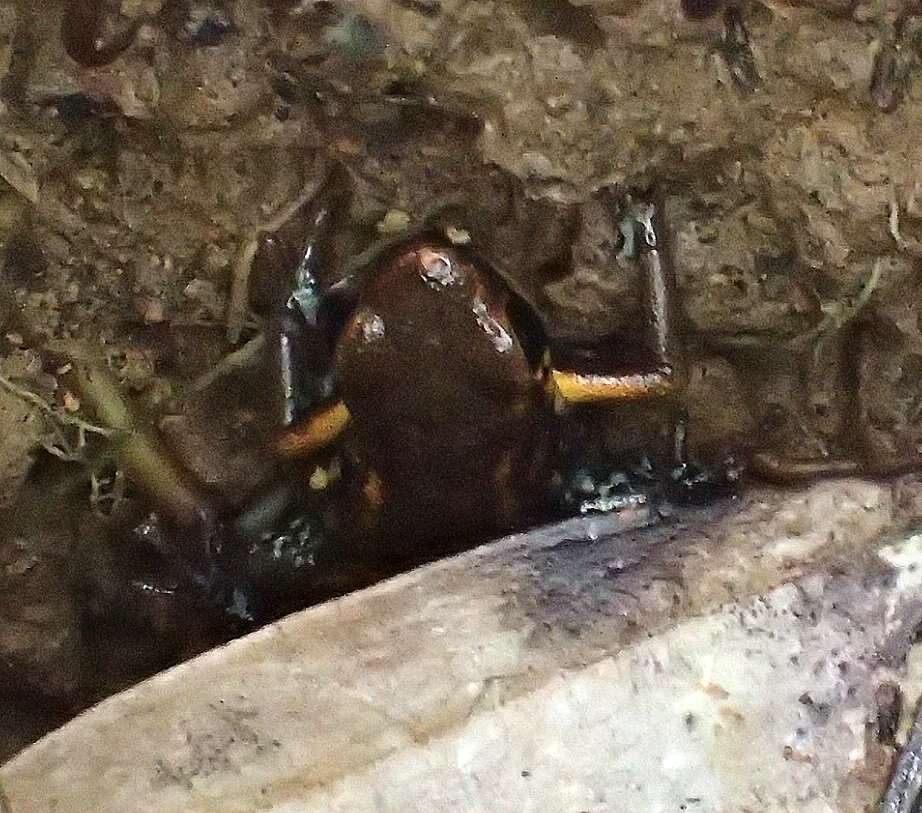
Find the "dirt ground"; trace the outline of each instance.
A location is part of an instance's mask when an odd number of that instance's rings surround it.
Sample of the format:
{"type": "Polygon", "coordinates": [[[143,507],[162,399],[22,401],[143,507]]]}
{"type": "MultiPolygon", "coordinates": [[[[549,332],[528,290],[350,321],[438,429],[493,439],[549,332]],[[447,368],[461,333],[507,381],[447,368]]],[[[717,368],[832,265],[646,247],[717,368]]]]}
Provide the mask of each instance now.
{"type": "Polygon", "coordinates": [[[343,167],[351,193],[332,254],[341,261],[437,212],[442,227],[466,232],[534,302],[552,339],[587,343],[617,331],[629,342],[639,333],[637,274],[615,257],[618,224],[609,201],[654,193],[663,204],[668,250],[678,273],[689,376],[686,398],[693,447],[711,454],[760,450],[806,458],[853,457],[882,472],[922,452],[922,328],[917,264],[922,253],[920,28],[909,1],[715,4],[672,0],[121,0],[37,4],[0,0],[0,531],[0,674],[12,693],[7,754],[35,734],[19,711],[40,707],[38,731],[102,693],[185,653],[172,639],[150,651],[119,635],[103,649],[85,624],[101,586],[75,577],[78,572],[108,573],[93,510],[121,495],[122,479],[107,469],[93,470],[91,495],[67,473],[85,463],[98,427],[47,359],[47,350],[83,346],[105,360],[140,412],[151,417],[185,463],[215,490],[239,502],[265,480],[274,463],[260,451],[260,409],[194,386],[230,353],[257,343],[266,323],[256,287],[249,305],[241,275],[248,245],[335,167],[343,167]]]}

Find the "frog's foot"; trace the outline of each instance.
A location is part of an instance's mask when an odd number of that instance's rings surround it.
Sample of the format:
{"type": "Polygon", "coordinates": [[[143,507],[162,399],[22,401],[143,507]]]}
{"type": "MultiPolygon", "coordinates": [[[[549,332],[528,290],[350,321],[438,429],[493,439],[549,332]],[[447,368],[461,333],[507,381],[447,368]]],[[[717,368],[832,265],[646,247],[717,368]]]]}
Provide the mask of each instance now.
{"type": "Polygon", "coordinates": [[[671,502],[688,505],[701,505],[736,495],[741,485],[744,469],[740,462],[732,456],[728,456],[718,462],[705,464],[695,461],[684,461],[675,466],[670,473],[666,488],[666,496],[671,502]]]}
{"type": "Polygon", "coordinates": [[[728,455],[719,460],[705,463],[690,456],[687,439],[688,423],[687,415],[682,412],[675,417],[673,441],[673,452],[674,464],[667,477],[665,489],[667,500],[678,504],[693,505],[703,505],[723,498],[735,496],[742,483],[744,467],[734,456],[728,455]]]}
{"type": "MultiPolygon", "coordinates": [[[[161,547],[170,570],[178,583],[178,588],[186,603],[193,603],[203,607],[206,613],[214,613],[235,625],[252,623],[255,619],[254,592],[245,569],[240,565],[239,544],[231,528],[221,521],[215,521],[202,528],[202,538],[196,547],[202,551],[201,556],[191,557],[180,555],[161,547]]],[[[179,533],[190,533],[188,529],[179,533]]]]}
{"type": "Polygon", "coordinates": [[[81,578],[89,597],[88,612],[101,618],[118,617],[122,624],[151,633],[164,644],[195,649],[203,642],[211,642],[227,634],[247,631],[252,622],[250,591],[223,559],[225,529],[212,525],[207,540],[191,539],[193,532],[188,528],[177,528],[156,511],[144,515],[113,520],[107,527],[112,535],[109,545],[86,546],[81,578]]]}
{"type": "Polygon", "coordinates": [[[328,536],[323,518],[313,512],[291,514],[277,527],[265,531],[257,538],[250,539],[245,542],[245,569],[249,580],[268,589],[292,589],[299,584],[310,580],[310,574],[316,568],[328,536]]]}
{"type": "MultiPolygon", "coordinates": [[[[134,594],[130,601],[141,622],[159,629],[181,624],[184,616],[190,614],[205,619],[216,628],[243,631],[273,618],[312,599],[316,586],[319,555],[328,538],[322,517],[315,511],[296,513],[294,508],[274,516],[273,507],[262,504],[248,511],[234,522],[213,528],[207,545],[209,554],[193,561],[173,553],[158,544],[154,547],[160,565],[140,571],[127,565],[129,591],[134,594]],[[255,528],[253,514],[258,511],[263,515],[257,518],[267,524],[255,528]]],[[[168,546],[172,530],[168,528],[165,534],[168,546]]]]}
{"type": "Polygon", "coordinates": [[[649,502],[651,480],[647,475],[644,465],[640,464],[635,470],[598,467],[591,468],[582,467],[566,473],[562,478],[559,502],[562,509],[567,515],[582,514],[605,513],[643,504],[649,502]]]}
{"type": "Polygon", "coordinates": [[[369,469],[363,478],[342,478],[339,456],[334,456],[322,466],[316,465],[310,478],[298,477],[296,468],[254,499],[232,524],[234,561],[230,572],[237,574],[232,584],[249,586],[255,620],[264,621],[313,603],[344,594],[377,581],[389,569],[384,566],[379,523],[383,501],[382,484],[375,472],[369,469]]]}

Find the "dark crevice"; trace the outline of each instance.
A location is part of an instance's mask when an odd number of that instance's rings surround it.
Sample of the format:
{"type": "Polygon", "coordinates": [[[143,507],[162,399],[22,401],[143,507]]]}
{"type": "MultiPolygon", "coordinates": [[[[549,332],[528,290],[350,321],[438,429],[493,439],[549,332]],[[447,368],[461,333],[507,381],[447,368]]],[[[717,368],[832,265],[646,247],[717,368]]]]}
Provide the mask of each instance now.
{"type": "Polygon", "coordinates": [[[569,40],[575,44],[591,49],[603,47],[607,39],[605,33],[597,23],[594,16],[588,9],[575,6],[566,0],[513,0],[514,7],[537,35],[555,35],[569,40]]]}

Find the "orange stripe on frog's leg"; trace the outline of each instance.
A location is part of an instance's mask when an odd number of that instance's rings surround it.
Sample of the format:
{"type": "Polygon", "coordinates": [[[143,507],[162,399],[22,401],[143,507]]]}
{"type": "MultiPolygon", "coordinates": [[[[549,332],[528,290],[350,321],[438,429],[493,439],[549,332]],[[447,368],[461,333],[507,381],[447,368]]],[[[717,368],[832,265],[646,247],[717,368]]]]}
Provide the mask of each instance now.
{"type": "Polygon", "coordinates": [[[342,401],[338,401],[314,413],[282,436],[276,446],[277,452],[286,457],[299,457],[308,456],[331,444],[343,431],[349,422],[351,417],[348,409],[342,401]]]}
{"type": "Polygon", "coordinates": [[[548,378],[548,384],[554,397],[558,397],[566,403],[599,403],[667,396],[676,391],[676,377],[672,370],[664,369],[638,373],[616,375],[585,373],[551,369],[548,378]]]}

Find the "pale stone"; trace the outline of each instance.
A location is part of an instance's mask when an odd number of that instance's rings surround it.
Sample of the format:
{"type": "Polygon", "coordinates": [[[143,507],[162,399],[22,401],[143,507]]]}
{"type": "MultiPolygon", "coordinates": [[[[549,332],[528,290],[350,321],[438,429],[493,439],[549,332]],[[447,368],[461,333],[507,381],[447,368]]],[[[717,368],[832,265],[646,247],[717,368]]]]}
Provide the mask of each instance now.
{"type": "Polygon", "coordinates": [[[876,715],[875,688],[898,678],[922,615],[918,577],[922,547],[903,522],[888,485],[847,480],[822,483],[799,492],[754,491],[735,504],[677,513],[670,523],[646,527],[646,512],[575,520],[507,539],[293,616],[164,673],[99,705],[22,753],[0,770],[13,813],[268,811],[278,813],[396,811],[605,811],[741,810],[857,813],[873,802],[886,782],[891,751],[866,734],[876,715]]]}

